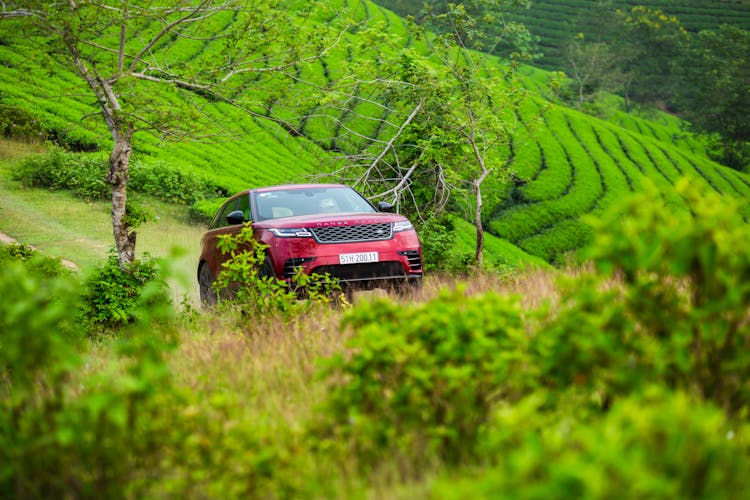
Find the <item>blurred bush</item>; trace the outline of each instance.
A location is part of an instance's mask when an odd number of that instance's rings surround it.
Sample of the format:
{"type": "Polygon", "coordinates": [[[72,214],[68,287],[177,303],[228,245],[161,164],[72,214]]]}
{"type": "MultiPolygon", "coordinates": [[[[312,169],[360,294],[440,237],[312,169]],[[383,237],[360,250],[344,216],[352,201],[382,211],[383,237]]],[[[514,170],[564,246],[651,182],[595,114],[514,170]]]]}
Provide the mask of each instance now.
{"type": "Polygon", "coordinates": [[[433,498],[469,498],[589,498],[596,499],[619,498],[743,498],[750,490],[750,449],[746,424],[730,423],[723,412],[713,404],[664,387],[652,386],[641,395],[629,396],[616,403],[603,417],[590,421],[573,421],[560,414],[551,419],[534,398],[498,410],[494,415],[491,447],[495,448],[496,465],[481,470],[471,479],[452,479],[438,482],[434,487],[433,498]]]}
{"type": "Polygon", "coordinates": [[[159,268],[159,261],[148,256],[136,260],[123,269],[120,265],[117,255],[113,252],[105,262],[93,271],[83,284],[80,319],[83,326],[90,336],[94,337],[100,334],[104,334],[133,323],[141,316],[158,317],[169,316],[172,305],[167,284],[159,268]]]}
{"type": "Polygon", "coordinates": [[[487,423],[493,405],[512,393],[516,374],[527,362],[526,355],[528,332],[518,298],[489,294],[477,297],[467,297],[460,291],[445,292],[438,298],[423,304],[398,304],[385,300],[362,303],[344,317],[342,327],[354,328],[355,333],[344,352],[327,360],[320,375],[328,381],[327,399],[317,413],[318,418],[311,430],[318,445],[354,457],[365,469],[389,460],[399,464],[404,474],[409,475],[432,463],[458,464],[475,456],[479,432],[487,423]]]}

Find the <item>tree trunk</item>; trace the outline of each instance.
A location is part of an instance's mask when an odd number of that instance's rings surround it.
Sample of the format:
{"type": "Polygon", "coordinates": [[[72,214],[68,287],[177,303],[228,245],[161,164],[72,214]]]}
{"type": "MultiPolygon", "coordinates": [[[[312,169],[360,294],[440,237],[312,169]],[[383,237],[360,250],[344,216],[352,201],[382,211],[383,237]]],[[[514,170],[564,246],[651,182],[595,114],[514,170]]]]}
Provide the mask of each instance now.
{"type": "Polygon", "coordinates": [[[131,145],[132,127],[122,126],[113,133],[114,145],[110,160],[110,170],[106,180],[112,187],[112,206],[111,210],[114,240],[120,266],[124,268],[128,264],[132,263],[135,257],[136,233],[127,225],[126,212],[127,185],[129,177],[129,160],[132,150],[131,145]]]}
{"type": "Polygon", "coordinates": [[[475,256],[478,267],[481,269],[483,262],[483,250],[484,234],[481,217],[482,209],[481,182],[476,181],[474,182],[475,206],[475,218],[474,222],[476,231],[476,243],[475,256]]]}

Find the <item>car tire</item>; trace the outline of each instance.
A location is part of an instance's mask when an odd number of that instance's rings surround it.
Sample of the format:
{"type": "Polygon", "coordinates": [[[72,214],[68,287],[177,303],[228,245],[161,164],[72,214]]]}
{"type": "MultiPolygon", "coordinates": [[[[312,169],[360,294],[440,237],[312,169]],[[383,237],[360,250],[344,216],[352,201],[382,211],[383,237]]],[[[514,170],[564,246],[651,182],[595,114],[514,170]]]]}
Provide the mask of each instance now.
{"type": "Polygon", "coordinates": [[[266,253],[263,263],[258,270],[258,276],[261,278],[270,277],[275,278],[276,274],[270,256],[266,253]]]}
{"type": "Polygon", "coordinates": [[[216,291],[212,287],[212,285],[215,280],[207,263],[202,263],[198,271],[198,276],[201,304],[205,307],[211,307],[216,305],[218,301],[218,296],[216,291]]]}

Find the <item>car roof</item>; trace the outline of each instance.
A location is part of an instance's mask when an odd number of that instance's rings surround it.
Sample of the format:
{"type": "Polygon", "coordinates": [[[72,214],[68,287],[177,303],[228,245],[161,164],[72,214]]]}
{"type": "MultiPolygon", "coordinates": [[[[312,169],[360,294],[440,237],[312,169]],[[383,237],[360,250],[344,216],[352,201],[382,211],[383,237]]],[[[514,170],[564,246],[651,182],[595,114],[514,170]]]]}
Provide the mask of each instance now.
{"type": "Polygon", "coordinates": [[[287,184],[256,188],[248,190],[251,192],[268,192],[284,190],[297,189],[326,188],[333,187],[345,188],[349,187],[343,184],[327,183],[309,183],[305,184],[287,184]]]}

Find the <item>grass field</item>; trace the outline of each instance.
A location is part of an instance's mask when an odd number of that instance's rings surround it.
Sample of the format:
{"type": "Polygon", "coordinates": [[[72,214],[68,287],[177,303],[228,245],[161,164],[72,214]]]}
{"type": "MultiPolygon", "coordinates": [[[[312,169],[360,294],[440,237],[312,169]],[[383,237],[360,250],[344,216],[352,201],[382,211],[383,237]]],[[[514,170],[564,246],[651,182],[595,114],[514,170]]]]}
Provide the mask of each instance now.
{"type": "MultiPolygon", "coordinates": [[[[113,245],[110,209],[110,203],[105,200],[84,201],[66,192],[58,192],[41,189],[24,188],[20,183],[11,179],[10,172],[14,163],[30,152],[37,152],[43,149],[41,145],[0,140],[0,231],[20,242],[33,246],[46,255],[72,261],[85,273],[106,259],[113,245]]],[[[190,221],[188,207],[168,204],[152,198],[134,195],[142,205],[159,219],[145,224],[140,228],[137,247],[139,254],[147,253],[154,257],[162,257],[171,260],[176,276],[172,284],[174,298],[181,299],[185,294],[194,305],[198,304],[197,287],[195,283],[195,274],[200,248],[200,238],[206,227],[190,221]]]]}

